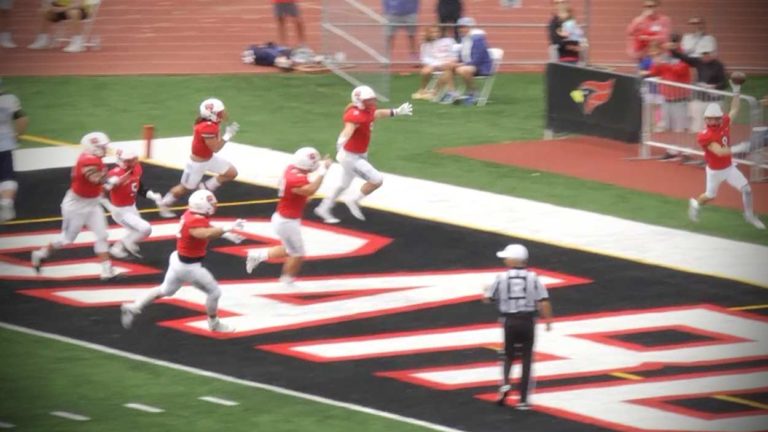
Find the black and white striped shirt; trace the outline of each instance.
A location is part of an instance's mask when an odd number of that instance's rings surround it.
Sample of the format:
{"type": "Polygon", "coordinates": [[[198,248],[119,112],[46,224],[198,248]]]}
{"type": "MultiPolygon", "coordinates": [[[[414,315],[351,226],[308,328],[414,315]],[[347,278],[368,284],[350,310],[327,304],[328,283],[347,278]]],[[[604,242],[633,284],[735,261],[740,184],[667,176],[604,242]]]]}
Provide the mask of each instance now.
{"type": "Polygon", "coordinates": [[[484,295],[488,299],[490,299],[496,302],[500,313],[507,314],[522,312],[535,312],[537,309],[537,302],[541,300],[548,299],[548,293],[546,288],[541,282],[537,274],[525,268],[512,268],[497,276],[493,284],[488,287],[484,295]]]}

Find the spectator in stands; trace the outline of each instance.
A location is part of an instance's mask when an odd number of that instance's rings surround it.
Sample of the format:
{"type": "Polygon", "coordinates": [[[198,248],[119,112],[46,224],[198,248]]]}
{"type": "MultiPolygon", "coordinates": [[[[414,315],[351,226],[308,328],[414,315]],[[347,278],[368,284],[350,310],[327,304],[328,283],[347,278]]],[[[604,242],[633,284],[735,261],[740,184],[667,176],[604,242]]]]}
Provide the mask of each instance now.
{"type": "Polygon", "coordinates": [[[283,46],[289,46],[286,27],[286,20],[289,19],[293,21],[300,48],[306,45],[304,25],[303,19],[298,8],[298,4],[296,0],[273,0],[274,4],[274,12],[278,33],[279,44],[283,46]]]}
{"type": "Polygon", "coordinates": [[[469,17],[461,17],[457,23],[462,40],[460,48],[458,62],[454,62],[447,65],[440,79],[440,85],[451,85],[454,75],[459,75],[464,82],[465,88],[465,94],[460,96],[453,92],[447,92],[439,102],[447,104],[458,100],[469,106],[476,103],[474,76],[489,76],[492,66],[492,60],[488,51],[488,45],[485,31],[477,28],[475,20],[469,17]]]}
{"type": "Polygon", "coordinates": [[[664,43],[668,41],[671,29],[671,21],[669,17],[658,12],[660,4],[660,0],[644,0],[643,5],[643,12],[632,20],[627,29],[628,40],[627,49],[628,54],[634,59],[639,59],[643,54],[650,43],[655,41],[660,43],[664,43]]]}
{"type": "Polygon", "coordinates": [[[700,58],[704,53],[715,54],[717,51],[717,42],[713,35],[706,33],[705,23],[703,19],[699,17],[693,17],[688,20],[688,24],[694,28],[694,32],[685,33],[680,44],[680,48],[683,53],[694,58],[700,58]]]}
{"type": "Polygon", "coordinates": [[[579,63],[581,58],[580,54],[582,49],[586,46],[586,39],[583,31],[577,22],[572,8],[568,7],[565,11],[560,14],[562,25],[557,31],[558,35],[562,38],[558,48],[558,61],[564,63],[570,63],[574,64],[579,63]]]}
{"type": "Polygon", "coordinates": [[[0,47],[5,48],[15,48],[18,46],[12,41],[11,24],[11,10],[13,6],[13,0],[0,0],[0,47]]]}
{"type": "Polygon", "coordinates": [[[441,26],[441,37],[445,37],[449,32],[453,34],[454,39],[457,43],[461,40],[458,32],[458,28],[455,24],[462,15],[463,9],[463,5],[461,0],[438,0],[437,5],[437,9],[438,21],[441,26]]]}
{"type": "Polygon", "coordinates": [[[88,18],[90,14],[90,8],[85,0],[55,0],[42,9],[40,30],[34,42],[27,49],[45,49],[50,47],[53,41],[49,33],[51,25],[63,21],[68,21],[71,38],[70,43],[62,50],[71,53],[80,52],[85,50],[85,44],[82,21],[88,18]]]}
{"type": "MultiPolygon", "coordinates": [[[[673,43],[669,43],[665,45],[670,51],[671,55],[681,60],[692,67],[696,70],[697,80],[696,85],[707,89],[726,90],[728,81],[726,75],[725,66],[716,56],[714,52],[705,50],[701,52],[699,58],[688,55],[679,49],[680,45],[673,43]]],[[[690,105],[691,124],[689,130],[693,133],[697,133],[704,129],[704,118],[703,113],[709,103],[714,102],[720,102],[723,98],[719,95],[713,95],[700,92],[696,92],[694,99],[690,105]]]]}
{"type": "Polygon", "coordinates": [[[553,15],[549,23],[548,29],[549,41],[549,61],[558,61],[559,57],[559,48],[564,38],[559,32],[563,23],[563,17],[566,16],[569,8],[569,4],[567,0],[553,0],[553,4],[555,8],[553,15]]]}
{"type": "Polygon", "coordinates": [[[383,0],[383,5],[384,13],[388,22],[386,30],[387,45],[390,55],[393,51],[395,31],[399,28],[403,28],[406,30],[408,39],[410,56],[411,60],[418,60],[417,48],[416,47],[417,19],[419,7],[419,0],[383,0]]]}
{"type": "MultiPolygon", "coordinates": [[[[439,85],[433,90],[427,90],[427,86],[434,72],[444,70],[447,65],[457,60],[454,51],[455,40],[451,37],[440,37],[442,29],[438,26],[430,26],[425,30],[424,41],[421,45],[420,53],[420,57],[422,68],[420,72],[421,76],[421,87],[416,93],[412,94],[412,99],[432,99],[438,94],[442,93],[442,89],[439,85]]],[[[453,91],[452,82],[448,82],[449,87],[447,91],[453,91]]]]}
{"type": "MultiPolygon", "coordinates": [[[[662,109],[662,121],[657,125],[656,132],[663,132],[668,128],[675,132],[685,132],[688,127],[688,104],[691,94],[690,90],[671,85],[659,84],[659,92],[664,98],[662,109]]],[[[687,64],[671,56],[667,52],[662,50],[656,56],[650,69],[641,75],[648,76],[656,76],[664,80],[678,83],[689,84],[691,80],[690,69],[687,64]]]]}

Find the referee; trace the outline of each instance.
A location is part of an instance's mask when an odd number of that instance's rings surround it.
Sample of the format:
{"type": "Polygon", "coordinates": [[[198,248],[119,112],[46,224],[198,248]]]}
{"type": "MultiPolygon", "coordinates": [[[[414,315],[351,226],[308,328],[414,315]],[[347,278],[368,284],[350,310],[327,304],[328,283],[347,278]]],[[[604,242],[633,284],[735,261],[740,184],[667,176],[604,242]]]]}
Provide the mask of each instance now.
{"type": "Polygon", "coordinates": [[[546,331],[551,330],[552,311],[547,291],[536,273],[527,269],[528,251],[525,246],[518,244],[511,244],[501,251],[497,252],[496,256],[502,259],[508,270],[498,275],[493,283],[485,291],[483,301],[487,303],[496,302],[504,328],[504,351],[503,380],[497,401],[498,406],[503,406],[511,387],[509,380],[512,365],[517,349],[522,359],[522,372],[519,388],[519,402],[515,408],[521,410],[530,409],[528,397],[537,312],[546,320],[546,331]]]}

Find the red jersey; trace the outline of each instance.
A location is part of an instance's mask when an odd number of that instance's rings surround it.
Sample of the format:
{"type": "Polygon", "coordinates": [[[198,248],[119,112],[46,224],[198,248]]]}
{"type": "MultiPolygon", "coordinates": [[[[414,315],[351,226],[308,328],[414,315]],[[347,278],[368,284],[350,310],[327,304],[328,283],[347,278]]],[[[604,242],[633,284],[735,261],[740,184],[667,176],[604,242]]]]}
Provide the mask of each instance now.
{"type": "MultiPolygon", "coordinates": [[[[658,63],[653,65],[649,71],[652,76],[658,76],[663,80],[687,84],[691,82],[691,75],[690,68],[685,62],[678,62],[674,63],[658,63]]],[[[687,89],[660,84],[660,92],[665,98],[666,102],[672,102],[686,100],[690,97],[691,91],[687,89]]]]}
{"type": "Polygon", "coordinates": [[[102,193],[102,185],[93,183],[87,179],[84,173],[84,168],[91,166],[95,167],[97,171],[104,173],[107,171],[101,158],[86,152],[82,152],[71,172],[71,190],[79,196],[85,198],[96,198],[102,193]]]}
{"type": "Polygon", "coordinates": [[[193,139],[191,153],[200,158],[207,160],[213,156],[213,151],[205,144],[205,138],[211,138],[218,137],[220,128],[218,123],[213,122],[206,120],[199,120],[194,127],[193,139]]]}
{"type": "Polygon", "coordinates": [[[201,258],[205,256],[208,243],[208,240],[193,237],[190,233],[190,228],[207,228],[211,227],[210,221],[208,216],[195,213],[188,209],[182,216],[180,222],[181,226],[177,236],[177,251],[179,255],[191,258],[201,258]]]}
{"type": "Polygon", "coordinates": [[[343,118],[344,123],[355,123],[357,126],[352,135],[344,146],[344,150],[355,153],[366,153],[370,142],[371,132],[374,120],[375,109],[366,110],[362,110],[354,106],[349,106],[344,113],[343,118]]]}
{"type": "Polygon", "coordinates": [[[309,197],[293,193],[292,189],[304,186],[310,183],[306,173],[290,164],[286,169],[280,181],[278,189],[278,195],[280,198],[277,207],[277,212],[282,216],[286,218],[295,219],[301,218],[305,205],[309,197]]]}
{"type": "Polygon", "coordinates": [[[134,205],[136,201],[136,196],[139,189],[140,180],[143,172],[141,165],[137,162],[133,167],[129,173],[124,167],[117,166],[108,172],[108,178],[115,176],[122,180],[110,191],[110,202],[115,206],[121,207],[134,205]]]}
{"type": "Polygon", "coordinates": [[[731,120],[728,115],[723,115],[722,124],[719,128],[712,128],[708,127],[697,135],[697,141],[704,150],[705,154],[705,160],[709,168],[715,170],[721,170],[729,167],[732,163],[732,156],[729,154],[723,156],[719,156],[712,152],[708,147],[713,141],[724,147],[729,147],[730,141],[730,126],[731,120]]]}

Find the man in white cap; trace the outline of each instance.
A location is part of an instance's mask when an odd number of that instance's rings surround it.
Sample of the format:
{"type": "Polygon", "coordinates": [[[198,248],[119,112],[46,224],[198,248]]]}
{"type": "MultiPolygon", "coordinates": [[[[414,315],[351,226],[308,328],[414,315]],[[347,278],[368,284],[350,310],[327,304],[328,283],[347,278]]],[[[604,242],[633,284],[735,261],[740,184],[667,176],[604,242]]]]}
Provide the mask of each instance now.
{"type": "Polygon", "coordinates": [[[504,358],[502,384],[499,390],[497,404],[502,407],[511,388],[509,383],[511,368],[518,348],[522,361],[522,372],[519,387],[519,401],[515,408],[522,410],[530,409],[528,398],[536,321],[538,313],[545,319],[547,332],[551,329],[552,310],[547,290],[536,273],[527,269],[528,251],[525,246],[518,244],[510,244],[504,250],[497,252],[496,256],[502,259],[508,270],[497,275],[495,281],[484,291],[483,302],[496,302],[504,330],[504,358]]]}

